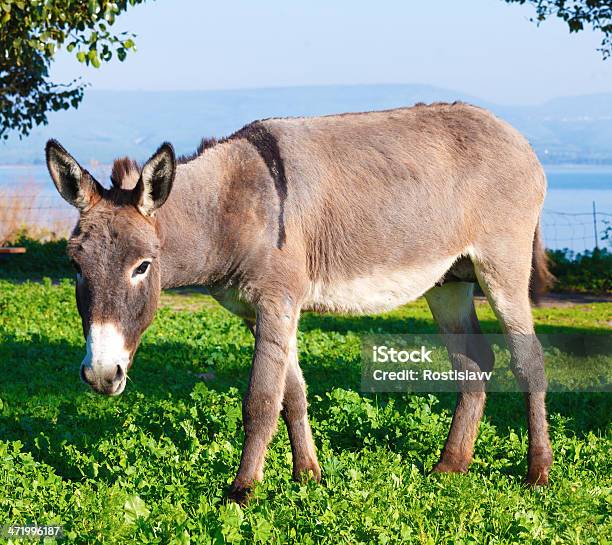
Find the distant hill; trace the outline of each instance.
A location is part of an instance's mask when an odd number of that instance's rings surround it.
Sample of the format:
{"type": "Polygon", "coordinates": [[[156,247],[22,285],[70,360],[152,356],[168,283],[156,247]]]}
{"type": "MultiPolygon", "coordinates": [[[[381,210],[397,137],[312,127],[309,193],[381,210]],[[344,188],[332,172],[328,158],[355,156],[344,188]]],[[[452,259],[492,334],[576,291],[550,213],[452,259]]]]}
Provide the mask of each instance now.
{"type": "Polygon", "coordinates": [[[173,143],[178,153],[191,153],[203,136],[227,136],[251,120],[280,116],[305,116],[389,108],[424,102],[462,100],[489,108],[521,130],[531,142],[542,161],[549,164],[566,163],[612,163],[612,93],[554,99],[537,106],[511,106],[497,105],[456,91],[424,85],[356,85],[276,88],[246,90],[153,92],[139,91],[88,91],[80,109],[51,114],[49,126],[35,129],[28,139],[20,141],[15,137],[0,145],[0,164],[39,163],[43,161],[44,142],[49,138],[57,138],[86,165],[90,161],[110,162],[114,157],[128,155],[140,160],[147,158],[160,143],[167,140],[173,143]]]}

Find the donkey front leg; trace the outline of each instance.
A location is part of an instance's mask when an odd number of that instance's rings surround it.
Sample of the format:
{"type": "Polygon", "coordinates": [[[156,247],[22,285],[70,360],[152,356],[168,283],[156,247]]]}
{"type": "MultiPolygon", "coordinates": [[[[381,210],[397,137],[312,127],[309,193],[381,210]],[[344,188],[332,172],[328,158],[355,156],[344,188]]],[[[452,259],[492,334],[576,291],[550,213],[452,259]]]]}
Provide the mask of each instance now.
{"type": "MultiPolygon", "coordinates": [[[[285,387],[281,413],[286,424],[292,451],[293,465],[293,477],[297,482],[309,474],[318,482],[322,478],[311,430],[308,419],[307,406],[306,385],[298,361],[297,346],[295,341],[292,345],[291,356],[286,376],[285,387]]],[[[256,331],[255,321],[245,320],[246,325],[255,337],[256,331]]]]}
{"type": "Polygon", "coordinates": [[[284,302],[268,303],[258,308],[255,332],[255,349],[248,389],[243,400],[243,424],[245,435],[240,466],[229,492],[229,499],[239,502],[245,501],[255,481],[262,481],[264,463],[267,447],[275,432],[283,400],[287,374],[296,340],[296,332],[299,315],[299,308],[290,302],[290,298],[286,297],[284,302]]]}

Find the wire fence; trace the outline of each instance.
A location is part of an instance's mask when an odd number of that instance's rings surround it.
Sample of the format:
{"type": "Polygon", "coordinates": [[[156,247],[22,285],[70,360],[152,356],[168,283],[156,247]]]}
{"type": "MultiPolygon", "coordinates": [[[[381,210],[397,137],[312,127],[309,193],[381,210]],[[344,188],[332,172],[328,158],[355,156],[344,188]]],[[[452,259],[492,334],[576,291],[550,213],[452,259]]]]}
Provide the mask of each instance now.
{"type": "Polygon", "coordinates": [[[21,194],[17,190],[0,192],[0,244],[4,241],[10,240],[24,228],[34,237],[43,239],[67,236],[74,224],[78,214],[75,209],[70,206],[57,194],[39,192],[34,188],[21,194]]]}
{"type": "Polygon", "coordinates": [[[544,208],[541,219],[541,223],[544,239],[547,247],[553,249],[562,249],[566,248],[574,252],[580,252],[586,249],[603,248],[612,248],[610,237],[612,233],[612,213],[598,211],[594,201],[592,212],[563,212],[544,208]]]}
{"type": "MultiPolygon", "coordinates": [[[[551,249],[568,249],[576,253],[595,248],[612,248],[612,213],[597,210],[595,201],[591,211],[567,212],[544,208],[541,217],[541,225],[546,246],[551,249]]],[[[76,211],[57,194],[29,194],[0,195],[0,231],[8,225],[18,223],[43,227],[48,227],[62,223],[68,224],[75,221],[77,216],[76,211]]]]}

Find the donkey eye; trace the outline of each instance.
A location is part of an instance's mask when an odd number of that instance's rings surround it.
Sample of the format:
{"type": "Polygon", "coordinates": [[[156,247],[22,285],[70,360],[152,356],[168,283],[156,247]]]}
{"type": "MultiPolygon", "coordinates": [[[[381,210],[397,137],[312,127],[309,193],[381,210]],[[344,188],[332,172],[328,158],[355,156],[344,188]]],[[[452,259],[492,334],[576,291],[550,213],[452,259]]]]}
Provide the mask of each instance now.
{"type": "Polygon", "coordinates": [[[143,261],[134,271],[132,276],[141,275],[145,273],[150,265],[150,261],[143,261]]]}

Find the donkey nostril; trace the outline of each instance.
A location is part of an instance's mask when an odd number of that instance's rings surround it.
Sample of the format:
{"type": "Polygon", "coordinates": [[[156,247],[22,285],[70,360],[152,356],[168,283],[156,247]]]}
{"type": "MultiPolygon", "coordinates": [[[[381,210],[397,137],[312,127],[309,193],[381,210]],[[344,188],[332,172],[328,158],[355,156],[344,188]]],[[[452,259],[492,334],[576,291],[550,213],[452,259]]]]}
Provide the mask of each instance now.
{"type": "Polygon", "coordinates": [[[124,376],[124,372],[121,366],[117,365],[114,369],[109,370],[106,374],[103,379],[103,383],[109,386],[113,386],[119,383],[123,380],[124,376]]]}
{"type": "Polygon", "coordinates": [[[113,383],[118,383],[122,381],[124,377],[124,372],[121,366],[117,364],[117,367],[114,379],[113,378],[113,383]]]}

